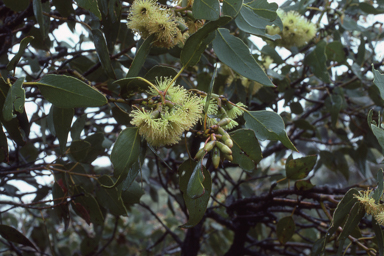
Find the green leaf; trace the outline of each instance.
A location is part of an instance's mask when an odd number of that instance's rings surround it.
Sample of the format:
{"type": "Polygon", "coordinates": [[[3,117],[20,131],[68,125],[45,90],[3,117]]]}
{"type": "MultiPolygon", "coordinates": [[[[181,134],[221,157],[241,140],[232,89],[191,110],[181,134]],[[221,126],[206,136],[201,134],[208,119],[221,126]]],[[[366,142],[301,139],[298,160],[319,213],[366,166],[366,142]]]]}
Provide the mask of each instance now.
{"type": "Polygon", "coordinates": [[[343,63],[346,61],[346,57],[343,45],[342,44],[340,41],[335,41],[331,42],[326,45],[326,51],[325,49],[326,55],[328,60],[333,61],[335,61],[339,63],[343,63]]]}
{"type": "Polygon", "coordinates": [[[58,184],[58,182],[63,182],[63,178],[59,178],[54,184],[52,190],[52,195],[53,199],[57,199],[54,203],[58,205],[53,208],[53,211],[59,222],[63,220],[65,228],[65,231],[68,227],[70,219],[69,212],[69,208],[67,203],[65,203],[65,199],[62,198],[66,196],[66,195],[58,184]]]}
{"type": "Polygon", "coordinates": [[[145,40],[140,46],[137,51],[135,55],[135,57],[128,72],[126,77],[129,78],[138,76],[139,72],[143,66],[152,46],[155,35],[154,33],[147,38],[145,40]]]}
{"type": "Polygon", "coordinates": [[[327,110],[331,115],[331,122],[333,127],[335,127],[338,120],[338,118],[340,111],[342,107],[343,99],[342,100],[341,96],[337,95],[333,94],[335,95],[330,95],[325,101],[325,106],[327,110]]]}
{"type": "Polygon", "coordinates": [[[355,189],[350,189],[338,204],[333,214],[333,217],[331,225],[327,232],[327,240],[335,233],[339,226],[341,226],[344,220],[351,210],[352,206],[358,201],[355,195],[359,195],[358,191],[355,189]]]}
{"type": "Polygon", "coordinates": [[[73,140],[70,146],[70,152],[73,157],[77,162],[81,162],[84,160],[88,153],[91,147],[91,143],[81,140],[75,140],[74,142],[73,140]]]}
{"type": "Polygon", "coordinates": [[[97,255],[97,251],[99,246],[99,240],[95,237],[91,237],[85,236],[83,240],[81,242],[80,247],[81,255],[97,255]]]}
{"type": "Polygon", "coordinates": [[[193,66],[197,64],[200,60],[201,55],[205,50],[208,44],[213,40],[215,35],[211,33],[221,26],[226,24],[233,19],[230,18],[232,17],[224,16],[219,18],[219,19],[215,21],[211,21],[207,23],[201,28],[187,39],[181,53],[180,59],[183,66],[193,66]]]}
{"type": "Polygon", "coordinates": [[[253,1],[247,4],[241,9],[239,14],[235,20],[236,24],[238,28],[247,33],[254,34],[254,35],[264,37],[272,40],[281,39],[280,35],[270,35],[266,33],[266,26],[279,25],[280,18],[277,17],[276,11],[277,7],[278,7],[276,3],[269,3],[265,0],[259,1],[253,1]]]}
{"type": "Polygon", "coordinates": [[[301,104],[299,103],[301,102],[291,102],[289,106],[290,106],[291,111],[293,114],[300,115],[302,113],[303,113],[304,110],[301,104]]]}
{"type": "Polygon", "coordinates": [[[381,8],[375,7],[371,4],[370,3],[362,2],[363,3],[359,3],[359,8],[364,12],[368,14],[380,14],[384,13],[384,8],[381,8]]]}
{"type": "Polygon", "coordinates": [[[355,204],[352,208],[348,217],[348,218],[343,227],[343,231],[341,233],[339,237],[339,246],[337,254],[339,256],[341,256],[343,251],[343,246],[346,239],[351,233],[359,223],[362,218],[363,218],[365,214],[365,210],[363,205],[359,203],[355,203],[355,204]]]}
{"type": "Polygon", "coordinates": [[[3,2],[6,6],[7,7],[11,9],[16,12],[19,12],[24,10],[29,7],[30,1],[31,0],[17,0],[19,1],[11,0],[3,0],[3,2]]]}
{"type": "Polygon", "coordinates": [[[122,194],[121,196],[125,206],[127,209],[131,208],[134,204],[138,204],[140,202],[140,198],[144,195],[144,191],[141,188],[139,184],[135,181],[133,181],[133,183],[126,189],[125,190],[123,186],[122,194]]]}
{"type": "MultiPolygon", "coordinates": [[[[82,196],[75,197],[74,202],[83,206],[89,214],[90,220],[90,222],[94,224],[95,225],[103,225],[104,221],[104,216],[96,199],[89,193],[80,190],[79,192],[83,192],[85,194],[82,196]]],[[[81,217],[81,216],[80,212],[76,211],[79,209],[74,208],[75,212],[81,217]]]]}
{"type": "Polygon", "coordinates": [[[37,249],[33,243],[24,235],[21,233],[16,229],[10,226],[4,225],[0,225],[0,235],[5,239],[10,242],[12,242],[20,244],[27,246],[29,246],[37,250],[37,249]]]}
{"type": "Polygon", "coordinates": [[[360,45],[359,45],[357,54],[356,63],[361,67],[365,60],[366,49],[365,47],[365,43],[366,43],[363,35],[361,33],[360,38],[360,45]]]}
{"type": "Polygon", "coordinates": [[[104,133],[99,132],[97,133],[96,133],[87,137],[84,141],[88,142],[91,144],[91,148],[88,150],[87,154],[83,160],[81,160],[85,163],[91,163],[105,151],[105,148],[103,147],[103,143],[105,139],[104,134],[104,133]]]}
{"type": "Polygon", "coordinates": [[[80,140],[80,136],[82,131],[84,128],[87,118],[87,114],[82,114],[84,115],[79,116],[73,124],[71,130],[71,136],[72,140],[80,140]]]}
{"type": "Polygon", "coordinates": [[[309,54],[305,57],[304,63],[309,66],[314,75],[324,82],[327,83],[331,83],[326,63],[327,59],[325,53],[326,46],[326,42],[325,41],[321,41],[316,44],[316,45],[315,49],[309,54]]]}
{"type": "Polygon", "coordinates": [[[312,184],[310,180],[299,180],[295,182],[295,188],[300,191],[305,191],[313,188],[315,185],[312,184]]]}
{"type": "Polygon", "coordinates": [[[72,1],[53,0],[52,0],[52,3],[55,7],[58,12],[59,12],[61,16],[66,17],[67,17],[74,13],[73,4],[72,6],[72,1]]]}
{"type": "Polygon", "coordinates": [[[384,183],[383,178],[384,180],[383,173],[383,169],[380,169],[377,174],[377,179],[378,185],[373,194],[372,198],[375,199],[375,203],[379,204],[380,199],[383,194],[384,187],[384,183]]]}
{"type": "Polygon", "coordinates": [[[172,78],[176,76],[177,75],[177,71],[173,68],[165,66],[160,65],[156,65],[148,71],[145,75],[145,79],[146,79],[151,82],[154,83],[156,82],[156,78],[163,77],[167,77],[172,78]]]}
{"type": "Polygon", "coordinates": [[[240,11],[240,8],[241,10],[243,4],[243,0],[223,0],[222,15],[230,16],[232,17],[236,17],[240,11]]]}
{"type": "Polygon", "coordinates": [[[262,154],[260,146],[257,139],[256,139],[254,131],[250,129],[239,129],[230,133],[231,138],[233,141],[232,153],[233,159],[232,163],[237,164],[246,171],[252,171],[255,167],[255,165],[259,163],[262,158],[262,154]]]}
{"type": "Polygon", "coordinates": [[[65,150],[69,132],[74,114],[74,109],[65,109],[52,106],[53,108],[53,121],[56,134],[57,137],[59,141],[60,147],[60,151],[63,153],[65,150]]]}
{"type": "Polygon", "coordinates": [[[285,131],[285,126],[284,122],[281,117],[281,116],[274,112],[268,111],[248,111],[244,113],[244,118],[246,122],[245,126],[251,129],[255,132],[256,136],[259,140],[280,140],[284,146],[290,149],[297,151],[295,147],[289,139],[285,131]]]}
{"type": "Polygon", "coordinates": [[[189,217],[188,221],[183,225],[179,227],[184,228],[191,228],[198,224],[203,217],[205,213],[210,196],[211,192],[212,182],[210,174],[203,166],[203,174],[205,178],[203,184],[205,189],[205,193],[201,197],[194,199],[188,196],[187,191],[188,184],[192,174],[194,170],[197,165],[197,163],[190,159],[188,159],[180,166],[178,171],[180,179],[180,184],[179,182],[180,189],[183,194],[184,200],[189,213],[189,217]]]}
{"type": "Polygon", "coordinates": [[[287,161],[286,166],[286,175],[288,179],[296,180],[305,178],[315,165],[317,160],[317,156],[315,155],[311,155],[313,156],[308,156],[300,158],[287,161]]]}
{"type": "MultiPolygon", "coordinates": [[[[123,215],[127,215],[127,211],[122,199],[118,189],[116,187],[110,188],[105,188],[101,187],[96,193],[96,198],[99,204],[103,207],[110,211],[110,213],[116,216],[123,215]]],[[[97,180],[102,184],[106,186],[114,186],[114,181],[108,176],[104,175],[97,180]]]]}
{"type": "Polygon", "coordinates": [[[220,15],[220,4],[218,0],[196,0],[193,2],[192,11],[193,17],[196,19],[215,20],[219,19],[220,15]]]}
{"type": "Polygon", "coordinates": [[[14,70],[16,66],[23,54],[28,45],[34,38],[33,36],[26,36],[28,37],[23,38],[20,43],[18,52],[11,60],[7,65],[7,70],[10,70],[8,71],[14,70]]]}
{"type": "Polygon", "coordinates": [[[99,9],[97,0],[74,0],[77,2],[78,6],[87,10],[91,12],[98,18],[101,20],[102,19],[101,14],[99,9]]]}
{"type": "Polygon", "coordinates": [[[75,78],[67,76],[50,74],[43,77],[37,84],[44,98],[50,102],[57,107],[62,108],[92,107],[96,107],[101,106],[107,104],[107,100],[104,95],[97,90],[81,81],[75,78]]]}
{"type": "Polygon", "coordinates": [[[374,217],[372,220],[372,227],[375,233],[376,237],[376,243],[378,247],[379,254],[377,255],[383,255],[384,253],[384,237],[383,232],[381,228],[380,223],[379,225],[374,217]]]}
{"type": "Polygon", "coordinates": [[[9,121],[17,116],[14,114],[14,110],[20,113],[23,113],[24,111],[25,95],[25,91],[22,87],[24,79],[23,77],[18,79],[17,80],[9,89],[5,100],[2,112],[5,121],[9,121]]]}
{"type": "Polygon", "coordinates": [[[110,60],[110,54],[108,50],[106,41],[102,32],[98,29],[92,29],[92,32],[93,40],[99,60],[104,71],[108,76],[109,78],[116,79],[116,76],[110,60]]]}
{"type": "Polygon", "coordinates": [[[187,196],[193,199],[199,198],[200,197],[204,195],[205,191],[203,184],[205,178],[203,174],[202,165],[200,160],[196,165],[192,173],[187,186],[187,196]]]}
{"type": "Polygon", "coordinates": [[[41,32],[43,39],[42,37],[43,41],[46,37],[48,37],[49,28],[50,18],[46,16],[43,15],[43,11],[46,11],[48,5],[48,9],[49,7],[49,2],[44,2],[44,5],[41,0],[33,0],[33,11],[36,19],[38,23],[40,28],[39,29],[41,32]]]}
{"type": "Polygon", "coordinates": [[[277,224],[276,230],[276,234],[278,239],[281,244],[284,244],[290,240],[293,235],[295,231],[295,223],[292,217],[293,216],[286,216],[279,220],[279,221],[277,224]]]}
{"type": "Polygon", "coordinates": [[[382,74],[378,71],[373,68],[372,67],[372,71],[374,75],[374,79],[373,81],[374,83],[377,87],[379,89],[381,98],[384,100],[384,75],[382,74]]]}
{"type": "Polygon", "coordinates": [[[4,132],[2,125],[0,123],[0,163],[9,161],[8,160],[8,145],[7,138],[4,132]]]}
{"type": "Polygon", "coordinates": [[[121,91],[121,96],[125,98],[129,98],[138,93],[141,93],[147,91],[150,85],[138,77],[129,77],[131,78],[126,78],[120,79],[112,83],[120,85],[121,91]]]}
{"type": "Polygon", "coordinates": [[[124,179],[128,175],[129,170],[132,166],[137,160],[139,156],[140,152],[140,138],[138,128],[129,127],[122,131],[118,137],[111,153],[111,161],[114,167],[114,177],[119,178],[119,180],[124,179]]]}
{"type": "Polygon", "coordinates": [[[89,192],[93,192],[94,188],[94,186],[90,178],[82,175],[86,175],[88,174],[82,165],[77,163],[72,163],[65,165],[65,169],[71,172],[72,173],[66,173],[67,177],[66,175],[67,184],[71,184],[68,186],[77,186],[82,188],[86,191],[89,192]],[[80,175],[75,175],[78,174],[80,175]]]}
{"type": "Polygon", "coordinates": [[[250,53],[248,48],[242,40],[230,34],[228,29],[219,28],[216,32],[216,36],[212,43],[213,43],[213,48],[218,58],[224,63],[241,75],[259,83],[266,86],[274,86],[270,80],[256,61],[250,53]]]}
{"type": "Polygon", "coordinates": [[[374,124],[371,124],[371,128],[373,133],[377,139],[379,143],[383,150],[384,150],[384,130],[378,127],[374,124]]]}

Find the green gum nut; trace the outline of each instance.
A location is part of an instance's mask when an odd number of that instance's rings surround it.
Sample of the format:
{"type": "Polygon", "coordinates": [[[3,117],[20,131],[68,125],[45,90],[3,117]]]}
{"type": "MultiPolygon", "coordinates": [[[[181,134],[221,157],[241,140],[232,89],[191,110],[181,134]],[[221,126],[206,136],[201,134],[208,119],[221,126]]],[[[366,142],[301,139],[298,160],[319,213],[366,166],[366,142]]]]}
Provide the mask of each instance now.
{"type": "Polygon", "coordinates": [[[226,145],[230,148],[234,147],[233,146],[233,142],[232,139],[229,138],[224,141],[225,145],[226,145]]]}
{"type": "Polygon", "coordinates": [[[204,150],[207,152],[211,151],[215,145],[216,143],[216,141],[210,141],[207,143],[206,144],[204,147],[204,150]]]}
{"type": "Polygon", "coordinates": [[[228,160],[229,161],[233,161],[233,156],[232,155],[224,154],[224,156],[223,154],[224,158],[228,160]]]}
{"type": "Polygon", "coordinates": [[[220,150],[216,147],[213,148],[212,157],[212,162],[215,169],[217,169],[219,167],[220,161],[220,150]]]}
{"type": "Polygon", "coordinates": [[[231,119],[229,118],[224,118],[218,122],[217,125],[220,126],[224,126],[228,125],[231,121],[231,119]]]}
{"type": "Polygon", "coordinates": [[[196,154],[194,158],[194,160],[200,160],[203,156],[204,158],[204,156],[206,153],[204,149],[205,148],[201,148],[196,154]]]}
{"type": "Polygon", "coordinates": [[[216,141],[216,145],[220,150],[223,154],[232,155],[232,151],[231,150],[228,146],[218,141],[216,141]]]}

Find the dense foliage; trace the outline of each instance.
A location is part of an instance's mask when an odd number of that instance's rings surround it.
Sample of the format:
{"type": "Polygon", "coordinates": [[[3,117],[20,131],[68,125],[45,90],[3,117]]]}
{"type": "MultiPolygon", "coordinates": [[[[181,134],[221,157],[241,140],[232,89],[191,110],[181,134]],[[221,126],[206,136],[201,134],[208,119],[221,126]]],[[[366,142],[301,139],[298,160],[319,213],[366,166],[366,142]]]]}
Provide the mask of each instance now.
{"type": "Polygon", "coordinates": [[[306,0],[288,1],[280,6],[263,0],[183,0],[178,2],[146,0],[2,0],[0,4],[0,123],[0,255],[317,255],[384,255],[384,237],[381,226],[384,222],[383,175],[380,164],[383,159],[384,133],[381,116],[384,105],[383,21],[384,1],[330,0],[306,0]]]}

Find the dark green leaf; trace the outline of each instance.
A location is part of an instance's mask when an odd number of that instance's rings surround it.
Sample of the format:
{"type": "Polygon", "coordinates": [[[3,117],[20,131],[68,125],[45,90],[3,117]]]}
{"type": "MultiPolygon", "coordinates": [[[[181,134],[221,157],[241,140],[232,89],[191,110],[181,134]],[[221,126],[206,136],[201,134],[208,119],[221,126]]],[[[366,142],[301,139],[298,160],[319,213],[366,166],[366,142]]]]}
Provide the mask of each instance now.
{"type": "Polygon", "coordinates": [[[371,128],[373,133],[377,139],[379,143],[383,150],[384,148],[384,130],[378,127],[374,124],[371,124],[371,128]]]}
{"type": "Polygon", "coordinates": [[[288,106],[290,106],[291,112],[294,114],[301,115],[299,114],[303,113],[304,110],[302,106],[299,102],[293,102],[288,106]]]}
{"type": "Polygon", "coordinates": [[[104,134],[100,132],[98,133],[96,133],[87,137],[84,141],[91,143],[91,147],[88,152],[86,156],[83,160],[84,163],[91,163],[100,155],[105,151],[105,148],[103,147],[103,143],[105,139],[104,134]]]}
{"type": "Polygon", "coordinates": [[[91,12],[98,18],[101,20],[102,19],[101,14],[99,9],[97,0],[74,0],[77,2],[78,6],[87,10],[91,12]]]}
{"type": "Polygon", "coordinates": [[[326,83],[330,83],[330,79],[326,64],[326,60],[327,60],[325,53],[326,45],[327,45],[325,41],[321,41],[316,44],[316,45],[315,49],[309,54],[305,57],[304,63],[309,66],[314,75],[324,82],[326,83]]]}
{"type": "Polygon", "coordinates": [[[140,46],[137,50],[136,53],[135,57],[128,72],[126,77],[129,78],[135,77],[139,75],[139,72],[143,66],[145,62],[150,50],[152,46],[155,35],[154,33],[147,38],[145,40],[140,46]]]}
{"type": "Polygon", "coordinates": [[[121,96],[125,98],[129,98],[138,93],[139,93],[147,91],[150,85],[138,77],[131,77],[129,78],[125,78],[115,81],[114,84],[116,84],[120,85],[121,91],[121,96]]]}
{"type": "Polygon", "coordinates": [[[72,140],[80,140],[80,136],[82,131],[84,128],[87,117],[87,116],[88,115],[84,114],[80,116],[79,116],[73,124],[71,130],[71,136],[72,140]]]}
{"type": "Polygon", "coordinates": [[[93,40],[98,56],[99,60],[104,71],[108,76],[109,78],[116,79],[116,76],[110,60],[110,54],[108,50],[106,41],[102,32],[98,29],[93,29],[92,32],[93,40]]]}
{"type": "Polygon", "coordinates": [[[233,144],[232,153],[233,159],[232,163],[237,164],[246,171],[252,171],[255,167],[255,165],[259,163],[262,157],[261,149],[257,139],[256,139],[254,131],[250,129],[240,129],[230,133],[231,139],[233,140],[233,144]]]}
{"type": "Polygon", "coordinates": [[[342,43],[339,41],[335,41],[328,43],[326,46],[326,53],[327,59],[331,61],[335,61],[339,63],[343,63],[346,59],[345,53],[344,50],[342,43]]]}
{"type": "Polygon", "coordinates": [[[201,55],[205,50],[208,44],[214,39],[214,35],[212,32],[216,30],[219,27],[228,23],[232,17],[224,16],[219,18],[219,19],[215,21],[211,21],[207,23],[201,28],[196,32],[189,37],[186,42],[181,53],[180,59],[183,66],[193,66],[197,64],[200,60],[201,55]]]}
{"type": "Polygon", "coordinates": [[[28,36],[22,39],[20,43],[18,52],[11,60],[7,65],[7,70],[10,70],[8,71],[14,70],[17,64],[24,53],[24,52],[28,45],[34,38],[33,36],[28,36]]]}
{"type": "Polygon", "coordinates": [[[29,6],[30,2],[30,0],[17,0],[19,1],[11,0],[3,0],[4,4],[9,8],[16,12],[19,12],[24,10],[29,6]]]}
{"type": "Polygon", "coordinates": [[[70,152],[74,159],[78,162],[82,162],[82,160],[84,160],[88,153],[91,147],[91,143],[82,140],[78,140],[76,141],[72,141],[70,148],[70,152]]]}
{"type": "Polygon", "coordinates": [[[191,176],[197,164],[197,163],[190,159],[187,160],[180,166],[178,171],[180,179],[180,190],[182,191],[184,200],[187,208],[189,212],[189,217],[188,222],[181,226],[183,228],[191,228],[198,224],[204,215],[207,207],[208,202],[210,198],[212,182],[210,174],[203,166],[203,174],[205,178],[203,184],[205,189],[205,193],[201,197],[194,199],[188,196],[187,191],[188,184],[191,176]]]}
{"type": "Polygon", "coordinates": [[[94,188],[94,186],[90,178],[83,175],[87,175],[86,171],[82,165],[77,163],[73,163],[65,165],[65,169],[69,171],[71,173],[67,173],[67,184],[69,184],[73,186],[77,186],[82,188],[86,191],[89,192],[93,192],[94,188]],[[80,175],[75,175],[78,174],[80,175]]]}
{"type": "Polygon", "coordinates": [[[223,0],[222,14],[225,15],[233,17],[236,17],[241,9],[243,4],[243,0],[223,0]]]}
{"type": "Polygon", "coordinates": [[[188,182],[187,189],[187,196],[193,199],[199,198],[200,197],[204,195],[205,191],[203,184],[205,178],[203,174],[203,168],[201,162],[202,161],[199,161],[194,168],[190,178],[188,182]]]}
{"type": "MultiPolygon", "coordinates": [[[[122,199],[118,189],[115,187],[111,188],[100,188],[96,193],[96,198],[99,204],[110,211],[110,213],[116,216],[123,215],[127,215],[127,211],[122,199]]],[[[114,181],[108,176],[103,176],[99,178],[99,182],[105,186],[114,186],[114,181]]]]}
{"type": "Polygon", "coordinates": [[[193,17],[196,19],[215,20],[219,19],[220,15],[220,4],[218,0],[196,0],[193,2],[192,11],[193,17]]]}
{"type": "Polygon", "coordinates": [[[90,237],[86,236],[81,242],[80,247],[81,255],[87,256],[96,255],[99,246],[98,242],[100,241],[98,239],[94,237],[90,237]]]}
{"type": "Polygon", "coordinates": [[[121,196],[125,206],[127,209],[131,208],[134,204],[138,204],[140,201],[140,199],[144,193],[144,192],[136,181],[132,181],[134,182],[129,186],[129,188],[125,190],[124,188],[123,188],[121,196]]]}
{"type": "Polygon", "coordinates": [[[25,163],[29,163],[35,161],[37,158],[39,154],[39,150],[33,145],[33,143],[28,142],[20,149],[19,153],[21,154],[22,158],[25,162],[25,163]]]}
{"type": "Polygon", "coordinates": [[[380,223],[379,225],[374,217],[372,220],[372,227],[375,233],[376,237],[376,243],[378,247],[379,254],[378,255],[382,256],[384,253],[384,237],[382,229],[380,225],[380,223]]]}
{"type": "Polygon", "coordinates": [[[263,85],[268,86],[274,86],[270,80],[256,61],[250,53],[248,48],[242,40],[230,34],[229,30],[220,28],[216,32],[216,36],[212,43],[215,52],[218,58],[224,63],[241,75],[257,82],[263,85]]]}
{"type": "MultiPolygon", "coordinates": [[[[85,192],[84,196],[81,196],[75,197],[74,202],[83,206],[88,213],[89,213],[90,221],[92,223],[95,225],[103,225],[104,221],[104,216],[97,201],[96,200],[91,194],[85,192]]],[[[76,211],[79,209],[75,208],[74,207],[75,212],[80,216],[81,216],[80,212],[76,211]]]]}
{"type": "Polygon", "coordinates": [[[327,110],[331,115],[331,121],[333,126],[335,127],[338,120],[338,118],[340,111],[342,107],[343,99],[338,95],[330,95],[325,101],[325,105],[327,109],[327,110]]]}
{"type": "Polygon", "coordinates": [[[23,113],[24,111],[25,95],[25,91],[22,86],[23,84],[24,78],[19,78],[9,89],[4,104],[2,112],[5,121],[9,121],[17,116],[14,114],[14,110],[20,113],[23,113]]]}
{"type": "Polygon", "coordinates": [[[349,215],[347,220],[339,237],[339,246],[337,254],[339,256],[341,256],[343,251],[343,246],[346,239],[351,233],[359,223],[362,218],[364,217],[365,213],[364,207],[361,203],[356,203],[352,208],[349,215]]]}
{"type": "MultiPolygon", "coordinates": [[[[246,6],[256,14],[261,17],[262,17],[267,20],[272,21],[276,20],[276,18],[278,18],[276,11],[278,7],[279,6],[275,3],[270,3],[266,0],[253,0],[251,1],[246,3],[246,6]]],[[[282,25],[279,29],[283,29],[282,25]]]]}
{"type": "Polygon", "coordinates": [[[101,106],[107,104],[107,100],[104,95],[97,90],[81,81],[75,78],[67,76],[49,74],[43,77],[37,84],[41,92],[46,100],[47,100],[57,107],[64,108],[91,107],[96,107],[101,106]]]}
{"type": "Polygon", "coordinates": [[[60,147],[61,152],[63,153],[66,147],[68,136],[74,114],[74,110],[72,109],[66,109],[60,108],[53,106],[53,121],[56,134],[57,137],[59,141],[60,147]]]}
{"type": "Polygon", "coordinates": [[[359,3],[359,8],[364,12],[368,14],[380,14],[384,13],[384,8],[381,8],[375,7],[370,3],[366,2],[363,2],[359,3]]]}
{"type": "Polygon", "coordinates": [[[60,14],[61,16],[66,17],[70,16],[74,11],[72,3],[72,1],[53,0],[52,0],[52,4],[54,5],[56,9],[60,14]]]}
{"type": "Polygon", "coordinates": [[[380,74],[381,73],[373,68],[372,67],[372,71],[374,75],[374,79],[373,81],[375,85],[376,85],[380,92],[381,97],[384,101],[384,75],[380,74]]]}
{"type": "Polygon", "coordinates": [[[360,67],[364,63],[366,50],[365,45],[365,40],[363,35],[361,33],[360,38],[360,46],[359,44],[357,55],[356,62],[360,67]]]}
{"type": "Polygon", "coordinates": [[[49,2],[44,2],[43,4],[41,0],[33,0],[33,11],[36,19],[38,23],[40,28],[39,28],[43,37],[42,39],[44,40],[48,36],[50,19],[49,17],[43,15],[43,11],[48,11],[46,10],[47,6],[45,5],[48,5],[48,10],[49,8],[49,2]]]}
{"type": "Polygon", "coordinates": [[[372,198],[375,199],[375,203],[377,203],[378,204],[382,195],[383,195],[384,186],[383,169],[380,169],[377,174],[377,179],[378,185],[373,194],[372,198]]]}
{"type": "Polygon", "coordinates": [[[292,143],[289,139],[285,131],[285,125],[280,115],[276,114],[275,112],[267,111],[252,111],[244,113],[244,118],[246,121],[245,127],[252,129],[255,132],[256,136],[259,140],[280,140],[283,144],[285,146],[290,149],[297,151],[296,147],[292,143]]]}
{"type": "Polygon", "coordinates": [[[7,138],[4,132],[2,125],[0,123],[0,163],[9,161],[8,160],[8,145],[7,138]]]}
{"type": "MultiPolygon", "coordinates": [[[[52,190],[52,195],[53,199],[57,199],[58,200],[54,201],[56,206],[53,209],[55,216],[58,220],[60,222],[63,220],[65,227],[65,231],[68,227],[70,218],[69,215],[69,208],[65,198],[66,194],[63,190],[61,186],[60,188],[59,183],[63,186],[63,178],[59,178],[54,184],[52,190]]],[[[62,187],[65,189],[66,191],[66,187],[62,187]]]]}
{"type": "Polygon", "coordinates": [[[114,177],[121,179],[125,179],[129,171],[132,166],[137,160],[139,156],[140,152],[140,138],[138,128],[129,127],[122,131],[117,139],[112,151],[111,156],[111,161],[114,167],[114,177]]]}
{"type": "Polygon", "coordinates": [[[345,195],[341,201],[338,204],[333,214],[333,217],[331,225],[327,232],[327,239],[328,239],[335,233],[339,226],[341,226],[344,220],[351,210],[352,206],[358,201],[355,195],[359,195],[358,191],[355,189],[350,189],[345,195]]]}
{"type": "Polygon", "coordinates": [[[145,78],[146,79],[151,82],[154,83],[156,82],[156,78],[163,77],[167,77],[172,78],[176,76],[177,75],[177,71],[173,68],[165,66],[157,65],[152,68],[146,73],[145,78]]]}
{"type": "Polygon", "coordinates": [[[311,155],[313,156],[308,156],[300,158],[287,161],[286,166],[286,175],[288,179],[296,180],[305,178],[315,165],[317,160],[317,156],[315,155],[311,155]]]}
{"type": "Polygon", "coordinates": [[[21,233],[16,229],[10,226],[4,225],[0,225],[0,235],[5,239],[10,242],[12,242],[20,244],[27,246],[29,246],[37,250],[37,249],[33,243],[24,235],[21,233]]]}
{"type": "Polygon", "coordinates": [[[279,220],[279,221],[277,224],[276,230],[276,234],[278,239],[281,244],[284,244],[290,240],[293,235],[295,231],[295,223],[292,217],[293,216],[286,216],[279,220]]]}

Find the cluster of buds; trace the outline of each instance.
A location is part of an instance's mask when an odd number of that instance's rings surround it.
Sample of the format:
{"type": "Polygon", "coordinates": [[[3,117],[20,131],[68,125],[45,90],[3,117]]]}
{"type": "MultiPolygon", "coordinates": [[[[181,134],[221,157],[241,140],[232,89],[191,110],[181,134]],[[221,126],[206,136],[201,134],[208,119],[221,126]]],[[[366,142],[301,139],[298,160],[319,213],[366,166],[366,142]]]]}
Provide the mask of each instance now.
{"type": "Polygon", "coordinates": [[[283,24],[283,31],[280,31],[280,28],[276,26],[267,26],[267,33],[271,35],[279,34],[282,39],[276,41],[277,45],[284,47],[289,48],[293,46],[300,47],[306,44],[315,37],[317,30],[316,25],[309,21],[298,13],[294,11],[290,11],[286,13],[279,9],[277,13],[281,19],[283,24]]]}
{"type": "Polygon", "coordinates": [[[231,118],[225,118],[221,120],[215,125],[213,125],[204,131],[204,135],[208,137],[203,148],[198,151],[194,158],[195,160],[199,160],[203,158],[208,152],[211,152],[212,162],[214,168],[218,168],[220,163],[220,159],[226,159],[232,162],[233,158],[231,149],[233,146],[233,142],[229,134],[223,128],[231,122],[231,118]]]}
{"type": "Polygon", "coordinates": [[[153,34],[155,35],[154,44],[155,46],[167,48],[171,48],[180,43],[183,43],[188,35],[187,31],[188,27],[183,18],[177,15],[173,11],[166,8],[157,3],[155,0],[135,0],[132,5],[129,13],[127,26],[142,37],[144,39],[153,34]]]}
{"type": "Polygon", "coordinates": [[[355,199],[356,197],[362,205],[363,203],[366,213],[372,215],[380,225],[384,225],[384,205],[379,204],[375,203],[375,200],[370,196],[373,194],[371,190],[366,190],[368,191],[359,191],[359,196],[355,195],[355,199]]]}

